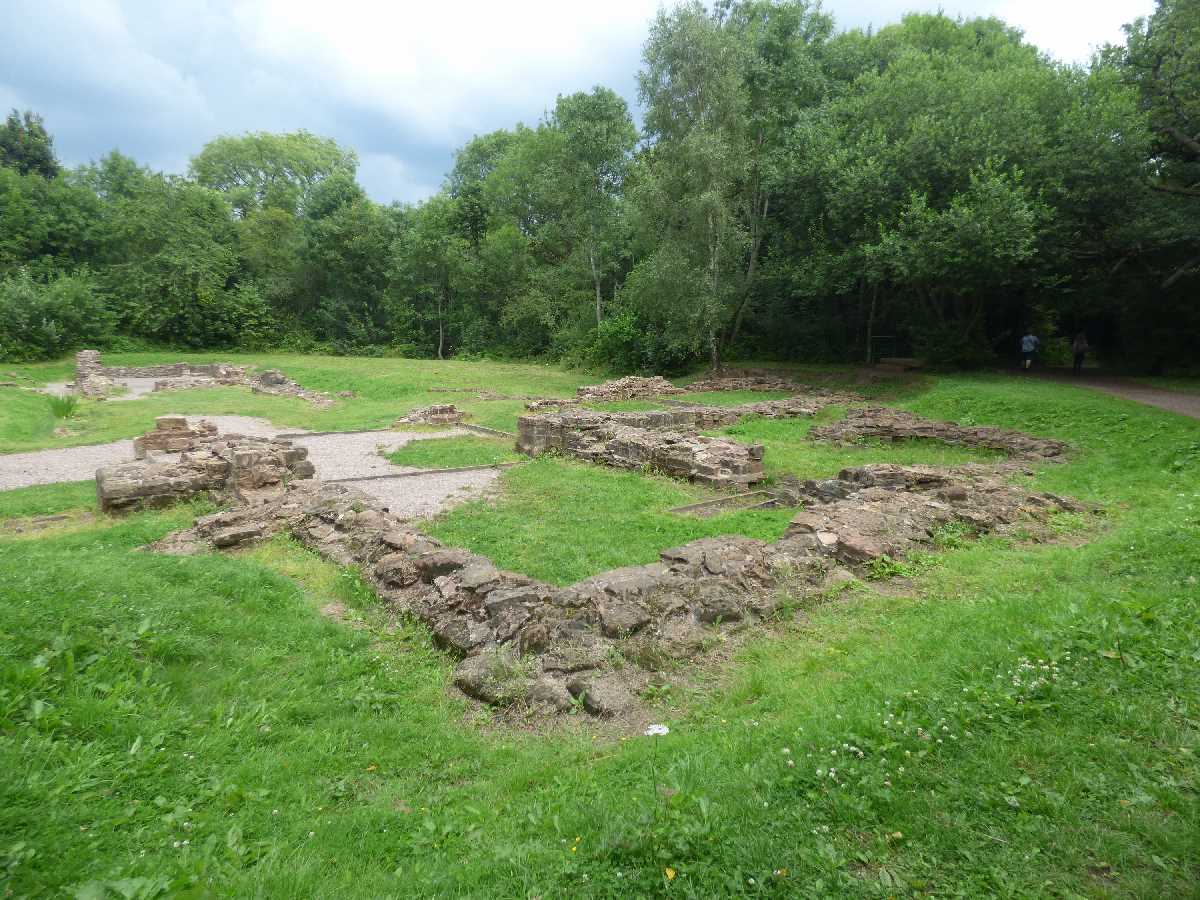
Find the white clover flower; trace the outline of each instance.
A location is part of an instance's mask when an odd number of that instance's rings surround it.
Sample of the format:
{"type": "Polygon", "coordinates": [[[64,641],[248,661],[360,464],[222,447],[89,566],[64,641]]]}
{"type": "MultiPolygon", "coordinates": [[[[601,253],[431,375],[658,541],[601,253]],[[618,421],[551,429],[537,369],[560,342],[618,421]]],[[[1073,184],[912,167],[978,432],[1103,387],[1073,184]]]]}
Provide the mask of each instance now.
{"type": "Polygon", "coordinates": [[[670,733],[668,726],[661,724],[652,724],[645,729],[644,734],[646,736],[664,736],[670,733]]]}

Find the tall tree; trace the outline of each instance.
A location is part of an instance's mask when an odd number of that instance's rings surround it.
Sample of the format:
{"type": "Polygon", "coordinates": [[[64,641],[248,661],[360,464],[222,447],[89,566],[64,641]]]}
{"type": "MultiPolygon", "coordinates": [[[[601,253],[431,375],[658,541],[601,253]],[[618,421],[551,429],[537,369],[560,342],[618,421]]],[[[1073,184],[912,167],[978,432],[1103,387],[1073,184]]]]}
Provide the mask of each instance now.
{"type": "Polygon", "coordinates": [[[558,98],[549,124],[562,136],[560,164],[568,198],[568,226],[573,240],[586,257],[594,292],[594,308],[597,326],[603,319],[602,283],[614,268],[619,230],[620,199],[637,135],[626,102],[610,89],[598,86],[589,93],[581,92],[558,98]]]}
{"type": "Polygon", "coordinates": [[[36,174],[46,178],[53,178],[60,172],[60,166],[53,150],[53,140],[46,130],[41,116],[29,110],[22,114],[13,108],[0,128],[0,166],[13,168],[22,174],[36,174]]]}
{"type": "Polygon", "coordinates": [[[284,134],[253,132],[238,136],[221,136],[208,143],[190,163],[189,173],[200,185],[224,192],[240,216],[262,208],[280,209],[293,213],[301,210],[310,192],[317,184],[335,174],[355,175],[358,159],[354,151],[340,147],[333,139],[319,137],[302,130],[284,134]]]}

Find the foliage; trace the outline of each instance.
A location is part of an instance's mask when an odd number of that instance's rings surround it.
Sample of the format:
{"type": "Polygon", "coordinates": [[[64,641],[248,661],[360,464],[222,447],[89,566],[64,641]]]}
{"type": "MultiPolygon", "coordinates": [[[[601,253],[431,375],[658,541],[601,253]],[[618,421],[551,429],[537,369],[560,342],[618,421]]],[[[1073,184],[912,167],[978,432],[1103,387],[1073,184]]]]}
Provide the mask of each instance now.
{"type": "Polygon", "coordinates": [[[919,355],[943,367],[976,367],[1015,358],[1019,336],[1033,326],[1048,349],[1084,330],[1098,358],[1158,372],[1190,363],[1200,315],[1193,298],[1200,269],[1200,116],[1196,102],[1200,25],[1194,1],[1158,0],[1153,15],[1129,24],[1124,45],[1102,49],[1087,68],[1057,63],[1000,20],[915,13],[877,30],[836,30],[833,18],[811,0],[691,0],[663,10],[651,20],[637,82],[644,113],[640,132],[624,100],[604,85],[558,97],[541,120],[475,136],[457,151],[442,189],[415,206],[376,203],[356,183],[356,153],[310,132],[225,134],[200,149],[184,179],[152,172],[116,152],[72,172],[58,172],[49,135],[35,113],[9,115],[0,142],[0,278],[25,268],[40,283],[87,266],[120,335],[183,347],[271,346],[363,355],[550,357],[613,369],[678,371],[733,355],[855,363],[883,355],[919,355]]]}
{"type": "Polygon", "coordinates": [[[98,294],[94,280],[86,270],[74,275],[60,274],[48,282],[35,281],[29,272],[23,269],[0,280],[0,359],[19,361],[55,358],[72,349],[83,346],[104,346],[112,335],[113,317],[98,294]]]}
{"type": "Polygon", "coordinates": [[[79,398],[74,395],[66,394],[68,395],[54,395],[47,398],[47,404],[52,414],[56,418],[71,418],[76,414],[79,404],[79,398]]]}
{"type": "Polygon", "coordinates": [[[46,178],[52,178],[59,173],[60,167],[53,149],[53,140],[46,130],[41,116],[29,110],[22,114],[13,108],[0,128],[0,167],[15,169],[20,174],[34,174],[46,178]]]}

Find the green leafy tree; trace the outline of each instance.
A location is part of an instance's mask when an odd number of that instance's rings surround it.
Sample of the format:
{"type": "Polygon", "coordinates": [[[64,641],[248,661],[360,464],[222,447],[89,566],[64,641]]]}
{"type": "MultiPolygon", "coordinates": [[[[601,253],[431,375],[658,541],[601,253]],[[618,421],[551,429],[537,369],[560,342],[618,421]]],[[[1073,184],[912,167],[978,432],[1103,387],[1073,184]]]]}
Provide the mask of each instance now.
{"type": "Polygon", "coordinates": [[[354,176],[357,166],[357,156],[353,151],[340,147],[333,139],[319,137],[302,130],[283,134],[254,132],[239,136],[221,136],[208,143],[191,162],[189,172],[200,185],[225,193],[238,215],[265,208],[279,209],[294,213],[301,210],[315,185],[335,174],[354,176]]]}
{"type": "Polygon", "coordinates": [[[14,169],[21,174],[35,174],[47,178],[53,178],[60,172],[60,166],[53,150],[53,140],[46,130],[41,116],[29,110],[22,113],[13,108],[0,128],[0,166],[14,169]]]}

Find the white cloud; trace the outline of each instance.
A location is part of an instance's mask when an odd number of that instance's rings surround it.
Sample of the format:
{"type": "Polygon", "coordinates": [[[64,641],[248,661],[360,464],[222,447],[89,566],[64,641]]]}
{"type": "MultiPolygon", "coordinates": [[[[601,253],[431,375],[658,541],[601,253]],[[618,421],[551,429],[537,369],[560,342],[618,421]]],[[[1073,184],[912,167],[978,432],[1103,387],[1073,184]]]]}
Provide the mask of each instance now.
{"type": "MultiPolygon", "coordinates": [[[[574,0],[442,0],[432,5],[381,0],[171,0],[0,0],[5,7],[0,39],[0,100],[43,112],[65,162],[72,164],[101,156],[115,146],[154,167],[177,171],[213,136],[249,130],[309,130],[332,137],[359,151],[363,184],[377,201],[414,200],[433,192],[452,163],[452,152],[475,134],[539,119],[559,95],[605,83],[635,103],[635,76],[647,30],[661,0],[611,0],[605,3],[574,0]]],[[[825,0],[841,27],[887,25],[915,7],[938,7],[951,16],[997,15],[1024,30],[1028,39],[1058,58],[1083,63],[1095,45],[1122,39],[1120,25],[1153,10],[1150,0],[825,0]]]]}

